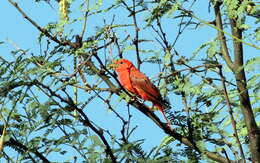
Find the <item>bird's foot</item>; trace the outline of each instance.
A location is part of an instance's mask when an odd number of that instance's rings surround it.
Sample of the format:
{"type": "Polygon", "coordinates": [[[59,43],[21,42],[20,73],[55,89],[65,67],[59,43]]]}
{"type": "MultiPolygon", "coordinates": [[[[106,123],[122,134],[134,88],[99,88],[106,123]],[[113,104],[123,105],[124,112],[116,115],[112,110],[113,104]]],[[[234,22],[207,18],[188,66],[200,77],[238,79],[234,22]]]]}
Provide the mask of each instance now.
{"type": "Polygon", "coordinates": [[[144,104],[144,100],[142,100],[135,96],[131,97],[130,101],[132,102],[136,101],[142,104],[144,104]]]}
{"type": "Polygon", "coordinates": [[[137,97],[134,96],[130,98],[130,101],[133,102],[138,100],[137,97]]]}

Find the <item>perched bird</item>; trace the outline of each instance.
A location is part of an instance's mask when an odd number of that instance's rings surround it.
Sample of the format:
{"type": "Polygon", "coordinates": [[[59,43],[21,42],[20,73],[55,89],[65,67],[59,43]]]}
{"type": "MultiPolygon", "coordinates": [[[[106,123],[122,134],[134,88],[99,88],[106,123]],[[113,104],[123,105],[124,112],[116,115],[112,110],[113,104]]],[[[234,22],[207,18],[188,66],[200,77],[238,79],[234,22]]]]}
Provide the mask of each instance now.
{"type": "Polygon", "coordinates": [[[165,115],[165,111],[164,113],[165,108],[169,107],[169,105],[168,101],[164,100],[161,95],[159,89],[150,81],[148,77],[137,69],[133,64],[133,63],[126,59],[119,59],[114,62],[113,65],[114,70],[117,72],[120,84],[128,91],[142,99],[145,100],[152,102],[155,107],[159,109],[162,113],[169,127],[170,127],[170,122],[165,115]]]}

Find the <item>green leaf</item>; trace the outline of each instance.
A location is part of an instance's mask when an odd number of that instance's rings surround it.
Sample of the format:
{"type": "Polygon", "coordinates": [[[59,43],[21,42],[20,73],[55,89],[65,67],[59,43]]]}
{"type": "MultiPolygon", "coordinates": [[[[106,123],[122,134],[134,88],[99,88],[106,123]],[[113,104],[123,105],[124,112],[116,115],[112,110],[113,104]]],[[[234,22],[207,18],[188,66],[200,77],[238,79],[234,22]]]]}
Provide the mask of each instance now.
{"type": "Polygon", "coordinates": [[[128,104],[130,102],[131,98],[132,97],[129,97],[125,92],[121,92],[123,93],[120,93],[118,101],[120,102],[123,98],[128,104]]]}
{"type": "Polygon", "coordinates": [[[159,151],[160,150],[164,147],[168,145],[174,141],[175,139],[173,137],[169,136],[165,136],[161,142],[161,144],[156,148],[156,152],[154,153],[158,153],[159,151]]]}

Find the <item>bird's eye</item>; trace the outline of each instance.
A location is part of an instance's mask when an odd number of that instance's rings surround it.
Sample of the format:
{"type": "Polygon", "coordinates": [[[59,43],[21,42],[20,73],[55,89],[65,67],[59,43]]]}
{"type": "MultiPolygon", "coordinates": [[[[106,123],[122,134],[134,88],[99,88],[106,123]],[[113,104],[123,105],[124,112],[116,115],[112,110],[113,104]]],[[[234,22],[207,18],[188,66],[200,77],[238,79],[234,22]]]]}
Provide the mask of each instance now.
{"type": "Polygon", "coordinates": [[[120,62],[120,64],[123,64],[125,62],[120,62]]]}

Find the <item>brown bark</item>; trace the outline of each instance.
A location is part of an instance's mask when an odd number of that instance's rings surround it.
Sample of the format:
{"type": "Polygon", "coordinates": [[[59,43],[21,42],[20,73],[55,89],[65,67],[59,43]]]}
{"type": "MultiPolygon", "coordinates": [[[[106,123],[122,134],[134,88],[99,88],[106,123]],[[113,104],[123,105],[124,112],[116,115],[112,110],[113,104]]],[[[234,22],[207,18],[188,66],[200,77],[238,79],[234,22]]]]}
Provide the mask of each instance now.
{"type": "MultiPolygon", "coordinates": [[[[241,106],[241,108],[248,133],[249,139],[249,146],[253,162],[259,162],[260,158],[260,132],[255,119],[250,100],[247,88],[247,82],[244,69],[243,66],[243,44],[235,39],[233,39],[234,57],[234,61],[232,61],[228,50],[226,40],[223,32],[219,31],[218,32],[218,37],[221,44],[222,54],[225,61],[228,66],[233,72],[235,76],[237,87],[237,88],[239,95],[239,99],[241,106]]],[[[242,39],[242,30],[238,28],[237,23],[237,18],[230,18],[230,22],[231,26],[232,34],[234,36],[237,38],[242,39]]],[[[221,18],[220,7],[221,3],[217,2],[214,7],[215,11],[216,21],[216,25],[219,29],[223,30],[222,20],[221,18]]]]}
{"type": "MultiPolygon", "coordinates": [[[[237,89],[239,94],[239,99],[241,104],[241,108],[244,116],[245,123],[247,128],[249,139],[249,146],[253,162],[259,162],[260,160],[260,132],[256,122],[255,119],[250,100],[247,88],[247,82],[244,69],[243,66],[243,45],[242,43],[237,41],[238,40],[233,40],[234,52],[234,71],[237,85],[237,89]]],[[[233,35],[238,38],[242,39],[242,30],[237,27],[236,17],[232,19],[230,19],[232,34],[233,35]]]]}

